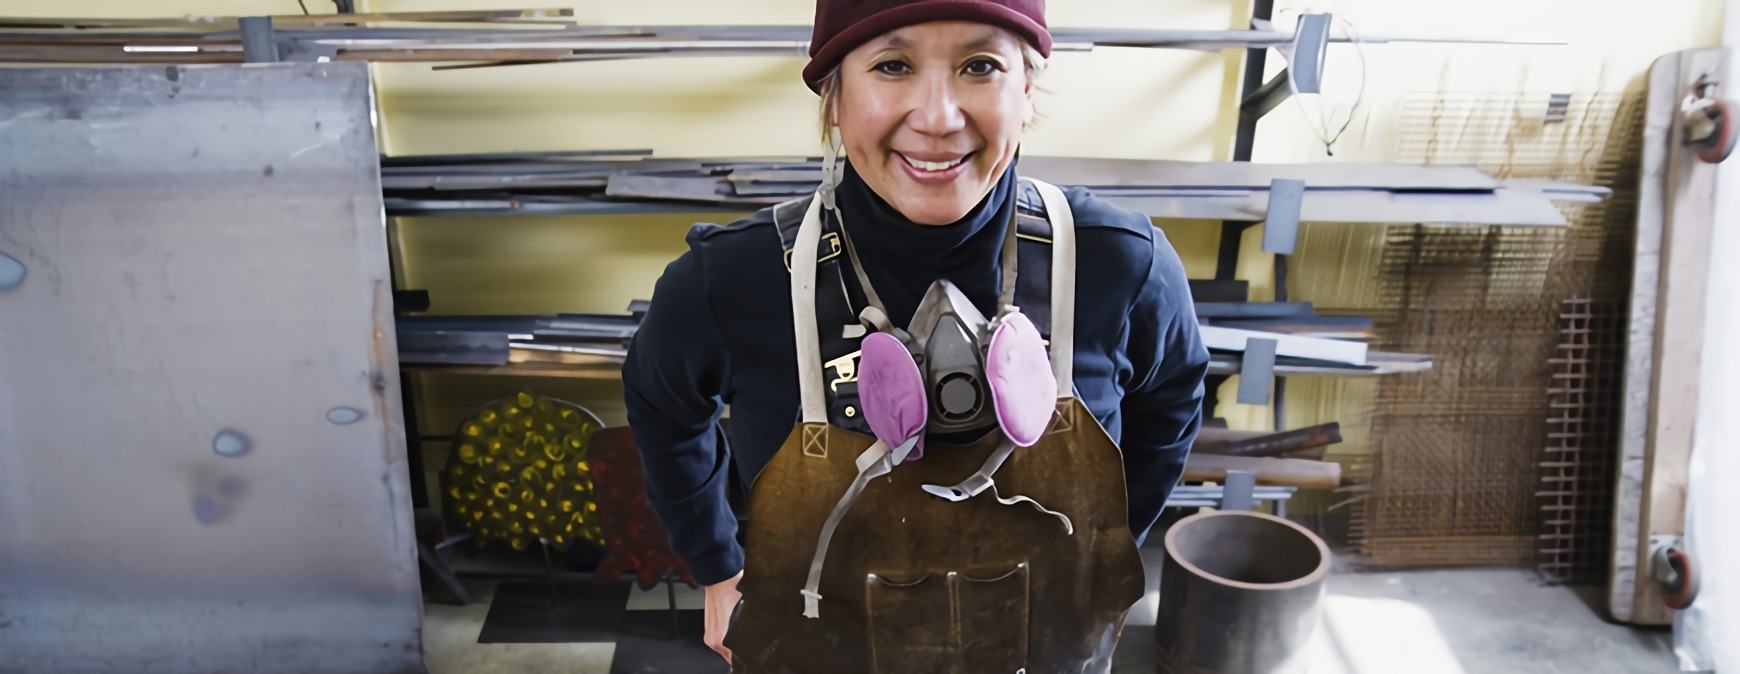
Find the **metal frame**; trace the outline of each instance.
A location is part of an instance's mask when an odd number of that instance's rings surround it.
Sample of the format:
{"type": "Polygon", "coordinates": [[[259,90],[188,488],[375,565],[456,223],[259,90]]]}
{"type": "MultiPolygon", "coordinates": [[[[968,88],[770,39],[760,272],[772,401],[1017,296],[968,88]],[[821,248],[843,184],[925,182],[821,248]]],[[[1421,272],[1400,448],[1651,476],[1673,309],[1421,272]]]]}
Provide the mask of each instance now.
{"type": "Polygon", "coordinates": [[[1298,489],[1294,487],[1257,486],[1253,474],[1243,471],[1227,471],[1226,484],[1180,485],[1175,488],[1164,505],[1169,508],[1209,508],[1247,511],[1267,501],[1272,513],[1278,517],[1286,517],[1286,505],[1298,489]]]}
{"type": "MultiPolygon", "coordinates": [[[[1266,82],[1262,80],[1267,61],[1267,48],[1248,48],[1242,80],[1239,117],[1235,137],[1233,161],[1248,161],[1252,159],[1257,126],[1261,119],[1294,92],[1290,82],[1300,82],[1300,93],[1315,93],[1320,83],[1330,26],[1329,15],[1306,15],[1300,16],[1295,36],[1295,65],[1306,66],[1307,77],[1297,79],[1291,66],[1266,82]]],[[[1284,236],[1273,237],[1265,230],[1264,249],[1276,253],[1273,264],[1274,302],[1286,302],[1287,255],[1292,253],[1298,222],[1298,204],[1291,196],[1295,188],[1302,199],[1304,183],[1281,185],[1286,198],[1278,221],[1292,225],[1284,236]]],[[[1256,222],[1228,220],[1222,223],[1215,276],[1215,280],[1234,280],[1244,231],[1256,222]]],[[[1269,396],[1273,406],[1273,426],[1277,431],[1285,428],[1285,380],[1275,377],[1269,396]]],[[[1252,25],[1266,25],[1272,19],[1274,0],[1253,0],[1252,25]]],[[[1218,404],[1218,390],[1225,377],[1211,377],[1207,384],[1208,404],[1218,404]]],[[[1276,187],[1271,185],[1271,219],[1275,214],[1276,187]]],[[[1247,398],[1245,386],[1241,383],[1241,403],[1247,398]]]]}

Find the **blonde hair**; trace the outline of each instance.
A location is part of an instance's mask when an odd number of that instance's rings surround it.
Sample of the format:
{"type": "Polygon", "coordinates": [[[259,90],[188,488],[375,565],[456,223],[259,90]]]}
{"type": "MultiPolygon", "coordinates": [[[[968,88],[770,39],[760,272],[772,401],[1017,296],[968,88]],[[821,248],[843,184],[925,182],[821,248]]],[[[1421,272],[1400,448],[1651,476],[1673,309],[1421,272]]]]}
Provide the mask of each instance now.
{"type": "MultiPolygon", "coordinates": [[[[820,99],[820,126],[822,143],[828,143],[835,126],[830,121],[830,110],[840,96],[841,88],[840,66],[836,65],[819,81],[820,99]]],[[[1046,58],[1032,45],[1023,40],[1022,45],[1023,64],[1030,81],[1036,81],[1045,70],[1048,64],[1046,58]]]]}

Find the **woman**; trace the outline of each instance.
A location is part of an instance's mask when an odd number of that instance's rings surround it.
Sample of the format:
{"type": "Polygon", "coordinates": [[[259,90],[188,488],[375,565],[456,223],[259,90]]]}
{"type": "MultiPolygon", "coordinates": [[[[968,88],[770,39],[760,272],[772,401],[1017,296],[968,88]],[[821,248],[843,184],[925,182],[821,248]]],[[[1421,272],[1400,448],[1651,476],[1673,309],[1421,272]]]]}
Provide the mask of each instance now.
{"type": "Polygon", "coordinates": [[[689,235],[690,250],[665,269],[623,369],[628,416],[646,465],[649,497],[706,593],[705,642],[742,671],[1105,671],[1125,612],[1140,597],[1142,572],[1135,550],[1156,520],[1198,429],[1207,364],[1180,260],[1147,217],[1108,205],[1081,188],[1064,192],[1017,176],[1019,142],[1033,115],[1033,83],[1051,49],[1041,0],[819,0],[805,82],[821,95],[827,143],[823,186],[814,197],[770,208],[726,227],[698,226],[689,235]],[[734,461],[750,496],[745,544],[727,499],[728,457],[734,461]],[[725,404],[732,408],[728,448],[717,428],[725,404]]]}

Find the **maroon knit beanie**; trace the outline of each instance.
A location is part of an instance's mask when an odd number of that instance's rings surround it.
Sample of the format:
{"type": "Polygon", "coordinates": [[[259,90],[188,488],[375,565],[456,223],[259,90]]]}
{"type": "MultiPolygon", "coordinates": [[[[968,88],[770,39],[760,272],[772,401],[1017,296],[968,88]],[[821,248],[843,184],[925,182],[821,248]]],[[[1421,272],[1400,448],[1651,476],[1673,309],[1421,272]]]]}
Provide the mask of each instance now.
{"type": "Polygon", "coordinates": [[[866,41],[904,26],[934,21],[968,21],[995,25],[1009,30],[1026,40],[1044,56],[1049,58],[1052,42],[1044,16],[1045,0],[817,0],[816,14],[809,51],[811,60],[803,70],[804,80],[811,89],[819,93],[821,80],[852,50],[866,41]]]}

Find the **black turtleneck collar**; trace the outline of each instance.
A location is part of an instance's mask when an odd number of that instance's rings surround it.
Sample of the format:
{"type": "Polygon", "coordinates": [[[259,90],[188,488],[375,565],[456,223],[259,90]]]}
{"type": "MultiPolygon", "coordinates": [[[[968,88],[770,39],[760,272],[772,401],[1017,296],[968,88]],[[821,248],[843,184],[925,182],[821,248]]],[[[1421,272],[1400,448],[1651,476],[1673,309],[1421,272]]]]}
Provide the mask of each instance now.
{"type": "Polygon", "coordinates": [[[1012,162],[985,198],[961,219],[948,225],[927,225],[911,222],[865,184],[848,160],[836,196],[846,229],[891,317],[898,325],[906,326],[926,290],[934,281],[945,278],[956,284],[988,317],[994,314],[999,278],[998,268],[1003,237],[1015,206],[1016,162],[1012,162]]]}

